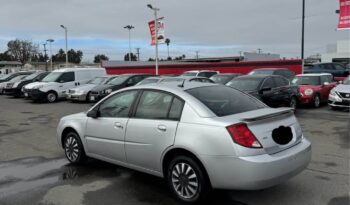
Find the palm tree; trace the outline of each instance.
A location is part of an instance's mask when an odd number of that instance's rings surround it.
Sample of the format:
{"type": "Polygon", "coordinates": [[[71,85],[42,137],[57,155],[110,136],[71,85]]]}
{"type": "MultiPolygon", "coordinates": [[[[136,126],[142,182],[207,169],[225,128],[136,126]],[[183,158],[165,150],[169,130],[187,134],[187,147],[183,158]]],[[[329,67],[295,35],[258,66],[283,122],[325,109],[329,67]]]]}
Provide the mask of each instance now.
{"type": "Polygon", "coordinates": [[[170,40],[171,39],[167,38],[166,37],[165,42],[167,46],[168,56],[168,61],[170,59],[169,52],[169,48],[170,40]]]}

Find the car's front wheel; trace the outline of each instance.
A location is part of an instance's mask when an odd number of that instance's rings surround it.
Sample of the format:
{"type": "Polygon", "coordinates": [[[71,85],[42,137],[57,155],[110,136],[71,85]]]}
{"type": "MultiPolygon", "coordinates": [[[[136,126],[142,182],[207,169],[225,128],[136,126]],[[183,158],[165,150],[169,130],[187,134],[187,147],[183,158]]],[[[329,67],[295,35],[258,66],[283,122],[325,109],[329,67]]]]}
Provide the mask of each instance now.
{"type": "Polygon", "coordinates": [[[316,94],[313,98],[313,107],[318,108],[319,108],[321,103],[320,98],[318,94],[316,94]]]}
{"type": "Polygon", "coordinates": [[[196,161],[189,157],[185,156],[178,156],[173,159],[170,163],[168,167],[167,174],[167,181],[170,188],[172,192],[176,197],[179,200],[185,203],[190,203],[188,204],[199,202],[197,201],[202,201],[207,197],[210,190],[210,184],[204,172],[196,161]]]}
{"type": "Polygon", "coordinates": [[[54,92],[48,92],[46,96],[47,101],[50,103],[52,103],[56,101],[57,99],[57,94],[54,92]]]}
{"type": "Polygon", "coordinates": [[[73,132],[69,132],[65,137],[63,144],[66,158],[72,163],[74,164],[78,164],[82,162],[86,159],[86,157],[83,145],[77,133],[72,131],[73,132]]]}

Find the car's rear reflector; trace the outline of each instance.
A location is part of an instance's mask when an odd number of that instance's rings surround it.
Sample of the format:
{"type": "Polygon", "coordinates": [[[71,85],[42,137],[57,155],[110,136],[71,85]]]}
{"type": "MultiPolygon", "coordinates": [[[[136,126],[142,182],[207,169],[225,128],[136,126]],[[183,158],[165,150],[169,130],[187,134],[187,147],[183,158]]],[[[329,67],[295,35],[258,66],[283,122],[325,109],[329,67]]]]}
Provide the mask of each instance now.
{"type": "Polygon", "coordinates": [[[242,146],[249,148],[262,148],[262,146],[255,136],[254,135],[249,129],[245,123],[242,123],[233,125],[227,127],[227,129],[231,136],[234,142],[242,146]]]}

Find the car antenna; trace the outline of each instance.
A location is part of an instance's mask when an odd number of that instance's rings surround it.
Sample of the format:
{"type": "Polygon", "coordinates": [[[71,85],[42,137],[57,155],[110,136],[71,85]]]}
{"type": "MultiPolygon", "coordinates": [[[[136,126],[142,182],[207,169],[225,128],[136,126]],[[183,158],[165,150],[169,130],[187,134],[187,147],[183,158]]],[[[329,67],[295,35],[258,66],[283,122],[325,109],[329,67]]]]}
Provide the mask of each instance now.
{"type": "Polygon", "coordinates": [[[182,83],[177,86],[183,88],[184,87],[185,79],[183,79],[182,83]]]}

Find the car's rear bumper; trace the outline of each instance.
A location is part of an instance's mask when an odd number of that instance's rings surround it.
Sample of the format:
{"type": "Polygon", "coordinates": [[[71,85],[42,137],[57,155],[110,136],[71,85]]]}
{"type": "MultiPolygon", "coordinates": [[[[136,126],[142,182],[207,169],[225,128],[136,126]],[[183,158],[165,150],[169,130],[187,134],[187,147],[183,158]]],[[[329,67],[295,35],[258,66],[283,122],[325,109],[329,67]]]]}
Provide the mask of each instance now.
{"type": "Polygon", "coordinates": [[[255,156],[245,157],[217,156],[200,156],[208,173],[213,188],[224,189],[249,190],[257,190],[273,186],[284,182],[304,170],[307,166],[311,158],[311,143],[304,138],[300,143],[284,151],[271,155],[267,154],[255,156]]]}
{"type": "Polygon", "coordinates": [[[87,98],[86,94],[69,94],[69,92],[66,96],[67,100],[76,101],[85,101],[87,100],[86,96],[87,98]]]}

